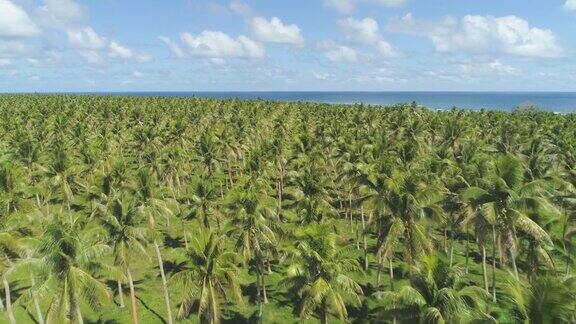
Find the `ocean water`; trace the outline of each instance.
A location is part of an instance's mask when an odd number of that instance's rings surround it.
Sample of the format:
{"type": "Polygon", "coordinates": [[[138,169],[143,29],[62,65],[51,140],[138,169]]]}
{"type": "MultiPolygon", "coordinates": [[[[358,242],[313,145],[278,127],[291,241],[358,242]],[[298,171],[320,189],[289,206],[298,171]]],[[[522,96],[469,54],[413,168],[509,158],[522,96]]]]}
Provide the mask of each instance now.
{"type": "Polygon", "coordinates": [[[298,101],[328,103],[379,105],[391,105],[399,103],[406,103],[415,102],[420,105],[433,109],[448,109],[455,107],[465,109],[484,109],[508,111],[520,105],[534,105],[543,110],[562,113],[571,112],[576,112],[576,92],[291,92],[284,92],[124,92],[104,93],[110,95],[159,96],[196,96],[218,98],[261,99],[279,101],[298,101]]]}

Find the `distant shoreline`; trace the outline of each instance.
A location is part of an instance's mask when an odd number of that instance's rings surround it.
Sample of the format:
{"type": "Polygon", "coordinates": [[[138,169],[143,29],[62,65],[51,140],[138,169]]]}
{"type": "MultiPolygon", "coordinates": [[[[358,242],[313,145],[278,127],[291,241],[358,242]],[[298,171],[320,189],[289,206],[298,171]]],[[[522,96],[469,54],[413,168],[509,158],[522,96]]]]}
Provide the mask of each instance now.
{"type": "Polygon", "coordinates": [[[388,91],[384,92],[358,91],[337,92],[321,91],[125,91],[115,91],[107,92],[38,92],[33,94],[48,95],[52,94],[73,95],[121,96],[152,97],[204,97],[216,99],[232,99],[253,100],[257,99],[287,102],[302,102],[336,104],[360,104],[378,106],[390,106],[395,104],[416,102],[420,106],[435,110],[445,110],[453,108],[476,110],[484,109],[488,110],[509,111],[519,106],[531,106],[536,107],[540,110],[558,113],[567,113],[576,112],[576,92],[525,92],[451,91],[388,91]]]}

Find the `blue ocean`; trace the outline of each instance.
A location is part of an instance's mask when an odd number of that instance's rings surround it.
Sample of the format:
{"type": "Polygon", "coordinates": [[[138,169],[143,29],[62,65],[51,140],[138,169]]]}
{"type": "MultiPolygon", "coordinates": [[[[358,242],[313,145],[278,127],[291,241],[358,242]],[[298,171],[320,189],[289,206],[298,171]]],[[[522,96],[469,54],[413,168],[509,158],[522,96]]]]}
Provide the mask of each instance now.
{"type": "Polygon", "coordinates": [[[262,99],[277,101],[299,101],[325,103],[360,104],[373,105],[391,105],[399,103],[409,103],[413,102],[431,109],[450,109],[454,107],[465,109],[472,109],[476,110],[483,109],[509,111],[519,106],[534,106],[543,110],[561,113],[576,112],[576,92],[297,92],[279,92],[127,92],[99,93],[110,95],[157,96],[183,96],[187,97],[194,96],[217,98],[262,99]]]}

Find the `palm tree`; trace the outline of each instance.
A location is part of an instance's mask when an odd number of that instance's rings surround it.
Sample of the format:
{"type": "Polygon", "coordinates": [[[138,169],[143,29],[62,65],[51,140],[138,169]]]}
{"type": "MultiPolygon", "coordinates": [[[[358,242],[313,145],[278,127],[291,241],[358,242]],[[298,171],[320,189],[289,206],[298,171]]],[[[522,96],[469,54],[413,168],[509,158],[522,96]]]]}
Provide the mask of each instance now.
{"type": "Polygon", "coordinates": [[[399,169],[391,171],[387,174],[371,176],[366,183],[368,202],[379,215],[385,215],[384,228],[381,232],[380,246],[378,246],[378,258],[379,270],[384,260],[388,260],[390,264],[390,280],[392,286],[393,276],[392,264],[394,257],[395,251],[403,245],[405,261],[412,266],[419,257],[432,251],[430,240],[426,235],[421,221],[426,215],[438,219],[442,218],[443,213],[440,205],[442,192],[435,186],[426,183],[421,175],[422,171],[415,166],[409,170],[403,171],[399,169]]]}
{"type": "Polygon", "coordinates": [[[272,218],[275,213],[272,208],[273,203],[266,199],[253,188],[241,188],[232,192],[230,200],[227,205],[233,216],[231,223],[232,228],[229,233],[236,238],[235,246],[237,250],[242,257],[245,265],[250,261],[257,277],[257,302],[260,306],[259,315],[260,320],[262,320],[262,313],[261,303],[267,304],[268,302],[265,280],[266,270],[266,252],[275,248],[275,235],[269,224],[272,218]]]}
{"type": "Polygon", "coordinates": [[[191,184],[187,189],[185,194],[185,198],[191,209],[190,215],[198,220],[206,229],[211,230],[211,218],[215,218],[217,222],[218,227],[220,227],[220,222],[214,207],[217,196],[216,191],[210,179],[206,177],[199,176],[192,179],[191,184]]]}
{"type": "Polygon", "coordinates": [[[146,255],[146,240],[147,228],[142,225],[141,215],[134,200],[125,195],[121,195],[111,202],[109,206],[99,205],[99,210],[98,219],[107,235],[107,243],[112,247],[114,258],[114,264],[126,277],[122,275],[117,279],[120,306],[124,308],[122,285],[121,281],[127,279],[130,289],[132,320],[134,324],[138,323],[137,302],[131,270],[131,262],[137,254],[146,255]]]}
{"type": "Polygon", "coordinates": [[[501,155],[496,159],[493,174],[479,187],[470,187],[465,194],[477,204],[481,205],[488,217],[495,220],[495,229],[499,235],[499,248],[506,252],[500,256],[505,259],[507,253],[512,264],[514,274],[518,278],[518,270],[516,261],[518,245],[517,240],[517,230],[539,243],[548,246],[552,246],[551,238],[536,220],[554,217],[557,213],[556,209],[549,203],[546,196],[547,184],[545,180],[534,180],[528,182],[524,180],[524,170],[520,161],[509,155],[501,155]]]}
{"type": "Polygon", "coordinates": [[[11,291],[8,278],[8,271],[12,268],[13,264],[13,256],[18,255],[17,238],[9,232],[3,230],[0,234],[0,269],[2,274],[2,278],[5,294],[6,308],[8,315],[9,320],[11,324],[15,324],[16,322],[12,304],[11,291]]]}
{"type": "Polygon", "coordinates": [[[446,262],[435,256],[425,256],[416,267],[416,272],[410,277],[410,284],[401,288],[396,292],[392,291],[379,292],[375,294],[385,311],[391,313],[394,323],[396,320],[396,316],[400,315],[407,320],[413,321],[417,319],[424,323],[451,323],[470,322],[477,319],[490,319],[494,321],[486,312],[486,305],[485,301],[488,296],[482,288],[471,285],[467,286],[461,280],[463,273],[461,269],[449,266],[446,262]]]}
{"type": "Polygon", "coordinates": [[[150,168],[142,168],[138,170],[135,191],[135,195],[139,210],[148,218],[149,228],[152,238],[153,244],[159,267],[164,295],[164,299],[167,313],[168,323],[172,324],[172,312],[170,302],[170,297],[165,274],[163,261],[157,238],[160,234],[156,225],[158,216],[160,216],[169,221],[170,216],[172,216],[172,212],[167,206],[163,197],[162,188],[158,189],[158,185],[156,175],[150,168]]]}
{"type": "Polygon", "coordinates": [[[99,259],[111,249],[107,245],[95,240],[97,229],[84,229],[79,219],[62,215],[56,215],[52,221],[47,225],[41,237],[41,241],[36,258],[31,259],[21,266],[31,266],[36,269],[39,276],[39,281],[33,292],[42,300],[49,300],[48,312],[46,316],[47,322],[73,321],[83,323],[83,319],[80,304],[83,300],[91,309],[98,309],[103,303],[110,299],[110,293],[106,285],[97,279],[89,270],[100,262],[99,259]],[[63,218],[71,219],[71,221],[65,220],[63,218]]]}
{"type": "Polygon", "coordinates": [[[511,320],[520,323],[531,324],[539,323],[543,324],[562,323],[573,323],[576,319],[576,278],[568,278],[561,280],[554,276],[546,275],[532,278],[532,281],[520,281],[512,277],[505,286],[505,295],[504,302],[511,313],[511,320]]]}
{"type": "Polygon", "coordinates": [[[178,318],[183,319],[189,315],[193,304],[197,301],[199,306],[198,316],[201,323],[220,323],[223,299],[229,300],[233,299],[242,304],[241,293],[238,278],[238,270],[235,266],[237,255],[223,248],[223,238],[211,232],[201,234],[191,242],[189,249],[185,250],[186,266],[183,270],[178,272],[171,278],[171,282],[178,286],[183,288],[184,296],[179,307],[178,318]]]}
{"type": "Polygon", "coordinates": [[[327,216],[333,214],[334,211],[331,205],[331,199],[329,191],[329,179],[325,176],[320,168],[319,161],[307,161],[305,165],[297,172],[290,173],[292,186],[286,190],[286,199],[289,200],[287,207],[293,209],[297,214],[299,221],[306,224],[315,221],[321,221],[327,216]]]}
{"type": "Polygon", "coordinates": [[[304,319],[319,311],[323,323],[328,323],[330,312],[334,313],[340,320],[345,320],[348,316],[345,297],[350,297],[358,303],[363,292],[361,288],[355,280],[350,277],[350,272],[361,271],[359,263],[351,256],[349,246],[340,247],[337,235],[333,233],[330,227],[316,224],[312,224],[297,231],[295,237],[295,245],[291,251],[291,259],[285,270],[285,278],[283,282],[300,305],[300,316],[304,319]]]}

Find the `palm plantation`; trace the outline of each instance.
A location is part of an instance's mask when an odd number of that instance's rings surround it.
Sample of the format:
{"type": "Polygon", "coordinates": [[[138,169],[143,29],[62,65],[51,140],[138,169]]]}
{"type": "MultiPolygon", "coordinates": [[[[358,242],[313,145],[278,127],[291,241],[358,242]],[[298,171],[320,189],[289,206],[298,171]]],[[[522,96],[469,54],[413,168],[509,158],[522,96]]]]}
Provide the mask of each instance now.
{"type": "Polygon", "coordinates": [[[533,111],[430,111],[412,104],[379,107],[189,98],[122,97],[49,95],[0,95],[0,323],[175,323],[246,323],[348,322],[361,323],[576,323],[575,266],[576,256],[576,116],[533,111]]]}

